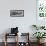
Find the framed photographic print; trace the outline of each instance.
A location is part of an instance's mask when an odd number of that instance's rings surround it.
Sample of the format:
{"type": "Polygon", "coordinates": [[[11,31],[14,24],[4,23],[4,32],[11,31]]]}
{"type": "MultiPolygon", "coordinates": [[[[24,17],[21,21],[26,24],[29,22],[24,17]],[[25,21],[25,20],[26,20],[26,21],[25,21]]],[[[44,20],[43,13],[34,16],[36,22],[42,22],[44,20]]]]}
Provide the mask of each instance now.
{"type": "Polygon", "coordinates": [[[24,10],[10,10],[10,16],[13,17],[24,17],[24,10]]]}

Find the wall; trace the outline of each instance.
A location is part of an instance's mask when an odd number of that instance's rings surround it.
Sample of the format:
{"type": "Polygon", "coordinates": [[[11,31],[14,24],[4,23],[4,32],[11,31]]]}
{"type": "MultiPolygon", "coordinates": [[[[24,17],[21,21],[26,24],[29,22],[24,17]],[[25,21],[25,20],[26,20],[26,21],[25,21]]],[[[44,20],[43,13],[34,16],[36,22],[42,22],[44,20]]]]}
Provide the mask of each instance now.
{"type": "Polygon", "coordinates": [[[19,32],[30,32],[30,35],[32,35],[32,32],[34,31],[32,31],[30,26],[33,24],[36,24],[36,0],[0,0],[0,34],[2,34],[6,32],[10,32],[10,30],[6,30],[12,27],[17,27],[15,26],[19,27],[19,32]],[[18,10],[16,9],[20,10],[18,9],[23,9],[24,11],[24,17],[10,17],[10,10],[18,10]]]}

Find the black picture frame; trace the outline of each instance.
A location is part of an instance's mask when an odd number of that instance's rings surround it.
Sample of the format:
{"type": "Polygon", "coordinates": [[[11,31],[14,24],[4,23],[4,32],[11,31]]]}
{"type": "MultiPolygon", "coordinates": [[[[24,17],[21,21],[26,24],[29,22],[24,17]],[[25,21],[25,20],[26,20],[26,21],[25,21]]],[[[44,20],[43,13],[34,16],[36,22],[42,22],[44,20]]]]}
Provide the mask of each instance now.
{"type": "Polygon", "coordinates": [[[11,28],[11,34],[19,33],[18,32],[18,27],[14,28],[11,28]]]}
{"type": "Polygon", "coordinates": [[[10,16],[13,17],[24,17],[24,10],[10,10],[10,16]]]}

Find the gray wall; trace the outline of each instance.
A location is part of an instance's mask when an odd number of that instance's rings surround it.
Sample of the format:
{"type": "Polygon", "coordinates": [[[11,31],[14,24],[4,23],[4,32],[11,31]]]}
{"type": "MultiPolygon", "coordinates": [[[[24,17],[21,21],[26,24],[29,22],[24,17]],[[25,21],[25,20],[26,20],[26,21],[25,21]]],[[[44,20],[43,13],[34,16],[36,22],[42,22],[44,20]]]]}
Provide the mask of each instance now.
{"type": "Polygon", "coordinates": [[[32,35],[32,30],[30,26],[33,24],[36,24],[36,0],[0,0],[0,34],[6,33],[4,32],[9,32],[9,30],[7,31],[6,30],[12,27],[17,27],[15,26],[19,27],[19,32],[30,32],[31,37],[32,35]],[[24,12],[24,17],[10,17],[10,10],[15,10],[19,9],[17,10],[21,9],[22,10],[23,8],[24,12]]]}

